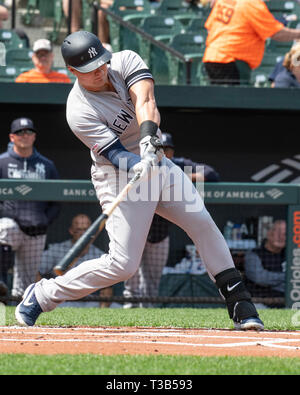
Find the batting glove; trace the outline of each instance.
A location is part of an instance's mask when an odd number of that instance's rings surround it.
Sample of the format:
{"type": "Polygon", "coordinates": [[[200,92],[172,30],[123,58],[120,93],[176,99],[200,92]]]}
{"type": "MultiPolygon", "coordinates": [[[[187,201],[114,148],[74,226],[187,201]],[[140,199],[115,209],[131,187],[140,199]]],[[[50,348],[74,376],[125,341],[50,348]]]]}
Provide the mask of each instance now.
{"type": "Polygon", "coordinates": [[[134,174],[140,173],[140,178],[146,178],[150,176],[152,171],[156,168],[158,168],[157,164],[158,164],[157,160],[157,156],[154,154],[148,154],[148,155],[141,159],[142,160],[132,167],[134,174]]]}
{"type": "Polygon", "coordinates": [[[139,144],[140,150],[140,155],[142,159],[146,158],[151,155],[153,165],[157,165],[160,162],[164,155],[163,146],[161,142],[157,136],[152,136],[148,135],[141,140],[139,144]]]}

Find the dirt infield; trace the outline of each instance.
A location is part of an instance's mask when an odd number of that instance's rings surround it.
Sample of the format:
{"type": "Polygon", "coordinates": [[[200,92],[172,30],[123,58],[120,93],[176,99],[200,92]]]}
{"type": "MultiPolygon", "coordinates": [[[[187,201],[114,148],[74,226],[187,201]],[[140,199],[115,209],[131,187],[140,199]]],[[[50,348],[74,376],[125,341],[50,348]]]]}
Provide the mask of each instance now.
{"type": "Polygon", "coordinates": [[[56,328],[50,327],[29,327],[0,327],[0,353],[9,353],[52,354],[70,354],[89,353],[106,355],[117,354],[154,354],[211,356],[215,355],[296,357],[300,357],[300,331],[290,332],[239,332],[231,330],[159,328],[131,327],[101,327],[97,328],[85,327],[56,328]]]}

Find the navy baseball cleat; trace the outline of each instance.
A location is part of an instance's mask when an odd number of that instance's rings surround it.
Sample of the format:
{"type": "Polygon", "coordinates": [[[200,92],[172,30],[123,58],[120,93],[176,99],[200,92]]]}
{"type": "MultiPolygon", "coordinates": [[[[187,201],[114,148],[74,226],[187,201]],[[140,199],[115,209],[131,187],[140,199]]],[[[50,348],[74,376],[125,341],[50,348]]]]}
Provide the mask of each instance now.
{"type": "Polygon", "coordinates": [[[33,326],[41,313],[43,312],[36,298],[34,290],[36,284],[32,284],[28,286],[24,293],[22,302],[17,306],[15,312],[15,316],[20,325],[27,326],[33,326]]]}
{"type": "Polygon", "coordinates": [[[234,328],[237,330],[250,330],[263,331],[264,329],[264,325],[262,321],[257,317],[250,317],[242,320],[240,322],[234,321],[234,328]]]}

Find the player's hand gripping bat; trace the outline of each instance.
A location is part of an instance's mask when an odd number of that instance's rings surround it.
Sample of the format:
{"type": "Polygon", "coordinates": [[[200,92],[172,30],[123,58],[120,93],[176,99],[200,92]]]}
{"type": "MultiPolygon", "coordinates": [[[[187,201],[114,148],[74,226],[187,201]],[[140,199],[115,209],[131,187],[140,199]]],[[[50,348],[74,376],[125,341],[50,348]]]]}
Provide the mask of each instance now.
{"type": "Polygon", "coordinates": [[[109,208],[102,213],[92,224],[88,229],[77,241],[74,245],[62,259],[53,269],[55,274],[59,276],[63,274],[76,263],[82,251],[94,242],[94,241],[103,229],[107,220],[114,210],[120,203],[135,183],[135,182],[139,180],[141,175],[140,173],[136,173],[135,175],[123,189],[120,193],[115,199],[109,208]]]}

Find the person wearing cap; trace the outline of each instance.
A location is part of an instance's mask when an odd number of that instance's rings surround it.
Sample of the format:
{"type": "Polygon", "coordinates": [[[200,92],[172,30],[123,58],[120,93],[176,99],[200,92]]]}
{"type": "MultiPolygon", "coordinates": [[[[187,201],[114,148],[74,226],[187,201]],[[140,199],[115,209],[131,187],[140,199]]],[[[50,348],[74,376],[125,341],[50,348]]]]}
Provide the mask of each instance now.
{"type": "MultiPolygon", "coordinates": [[[[0,202],[0,280],[7,281],[7,270],[13,266],[13,274],[12,295],[18,297],[22,295],[27,286],[35,280],[41,261],[42,254],[45,246],[47,229],[50,224],[59,215],[60,205],[54,202],[41,202],[21,200],[6,200],[0,202]]],[[[37,129],[31,119],[24,117],[13,120],[11,126],[9,136],[10,141],[7,151],[0,155],[0,179],[35,180],[58,179],[59,175],[54,163],[38,152],[34,146],[37,133],[37,129]]]]}
{"type": "MultiPolygon", "coordinates": [[[[163,270],[167,263],[169,255],[170,238],[169,235],[170,222],[159,215],[155,214],[148,234],[140,265],[136,273],[124,283],[124,296],[129,298],[150,297],[155,297],[159,295],[159,286],[161,277],[163,270]]],[[[185,172],[193,182],[220,182],[220,177],[217,171],[212,167],[202,163],[198,163],[186,158],[180,157],[174,157],[175,147],[171,133],[162,133],[161,141],[163,146],[165,156],[178,166],[185,172]]],[[[125,309],[137,307],[151,307],[151,303],[130,303],[123,304],[125,309]]]]}
{"type": "Polygon", "coordinates": [[[34,326],[40,314],[53,310],[64,301],[78,300],[96,291],[127,280],[135,274],[140,264],[152,220],[155,213],[181,227],[190,237],[206,266],[208,272],[225,299],[229,316],[237,330],[255,329],[263,330],[264,326],[239,273],[235,267],[229,248],[222,234],[207,210],[199,193],[189,178],[170,160],[164,154],[161,141],[160,118],[154,91],[154,79],[148,67],[138,53],[128,50],[112,53],[105,49],[97,36],[87,31],[78,31],[66,37],[61,47],[62,55],[69,70],[77,78],[68,96],[66,108],[66,117],[71,130],[90,150],[92,161],[91,177],[98,200],[104,213],[109,212],[105,225],[109,240],[109,251],[97,259],[86,261],[80,265],[53,279],[44,279],[29,285],[14,312],[19,325],[34,326]],[[128,185],[130,189],[125,198],[118,203],[119,193],[128,185]],[[118,206],[111,212],[109,211],[117,202],[118,206]]]}
{"type": "Polygon", "coordinates": [[[35,67],[32,69],[21,74],[16,78],[15,82],[20,83],[71,83],[70,78],[66,74],[56,71],[52,70],[54,59],[54,55],[52,46],[50,41],[46,39],[40,39],[35,41],[33,45],[33,49],[32,60],[35,67]]]}

